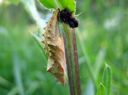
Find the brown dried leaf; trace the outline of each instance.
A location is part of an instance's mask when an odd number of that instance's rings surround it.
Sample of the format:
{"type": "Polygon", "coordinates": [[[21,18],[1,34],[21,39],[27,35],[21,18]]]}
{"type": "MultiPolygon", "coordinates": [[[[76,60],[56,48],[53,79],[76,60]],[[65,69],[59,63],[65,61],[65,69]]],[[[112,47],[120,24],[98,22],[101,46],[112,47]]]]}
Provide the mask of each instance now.
{"type": "Polygon", "coordinates": [[[58,21],[58,17],[59,9],[55,10],[57,11],[54,11],[53,15],[47,25],[45,29],[44,37],[44,41],[43,42],[45,46],[45,48],[48,54],[48,60],[47,71],[51,73],[63,84],[66,82],[66,62],[65,55],[64,42],[63,38],[60,33],[59,28],[58,21]]]}

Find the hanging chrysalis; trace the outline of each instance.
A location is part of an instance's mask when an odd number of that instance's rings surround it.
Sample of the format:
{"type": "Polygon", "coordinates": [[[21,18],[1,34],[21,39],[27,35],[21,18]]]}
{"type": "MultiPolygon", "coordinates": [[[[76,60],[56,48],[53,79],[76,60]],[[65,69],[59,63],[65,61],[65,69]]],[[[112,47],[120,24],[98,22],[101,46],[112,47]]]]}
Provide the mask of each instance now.
{"type": "Polygon", "coordinates": [[[43,34],[44,38],[44,40],[42,42],[44,43],[46,51],[48,55],[48,58],[47,71],[51,73],[63,84],[65,84],[66,80],[66,62],[65,55],[64,42],[63,38],[60,33],[59,28],[58,15],[60,11],[59,10],[58,8],[56,11],[54,11],[52,16],[50,20],[45,28],[45,33],[43,34]]]}

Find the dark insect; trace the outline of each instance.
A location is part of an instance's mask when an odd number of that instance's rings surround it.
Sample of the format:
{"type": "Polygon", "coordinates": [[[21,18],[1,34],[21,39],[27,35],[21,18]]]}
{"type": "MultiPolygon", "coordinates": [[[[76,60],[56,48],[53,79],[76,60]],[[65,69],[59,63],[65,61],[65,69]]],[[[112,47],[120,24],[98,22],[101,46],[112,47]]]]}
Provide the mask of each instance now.
{"type": "Polygon", "coordinates": [[[60,10],[59,17],[60,21],[65,23],[69,25],[71,28],[75,28],[78,27],[78,21],[72,16],[72,12],[71,12],[67,9],[66,8],[64,9],[61,11],[60,10]]]}

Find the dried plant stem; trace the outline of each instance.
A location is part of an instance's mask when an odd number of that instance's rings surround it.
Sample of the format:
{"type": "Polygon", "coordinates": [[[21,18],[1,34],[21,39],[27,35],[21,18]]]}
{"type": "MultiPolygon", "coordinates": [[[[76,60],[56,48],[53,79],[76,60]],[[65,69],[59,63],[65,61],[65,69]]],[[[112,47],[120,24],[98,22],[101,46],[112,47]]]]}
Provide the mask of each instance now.
{"type": "Polygon", "coordinates": [[[75,30],[70,28],[68,25],[64,24],[63,23],[64,30],[64,34],[63,34],[65,42],[66,59],[67,66],[68,76],[68,77],[70,89],[70,95],[81,95],[80,80],[79,75],[79,71],[78,56],[77,52],[76,39],[75,30]]]}

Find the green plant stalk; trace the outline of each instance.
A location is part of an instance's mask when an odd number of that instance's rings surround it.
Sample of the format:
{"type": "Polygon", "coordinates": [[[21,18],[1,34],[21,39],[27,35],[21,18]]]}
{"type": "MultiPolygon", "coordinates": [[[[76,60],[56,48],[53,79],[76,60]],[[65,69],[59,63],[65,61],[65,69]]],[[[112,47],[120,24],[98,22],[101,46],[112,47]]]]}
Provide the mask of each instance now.
{"type": "Polygon", "coordinates": [[[70,89],[70,95],[81,95],[80,81],[79,70],[78,57],[77,50],[76,41],[75,30],[70,28],[67,24],[63,24],[64,31],[63,35],[65,43],[65,46],[66,60],[68,74],[68,78],[70,89]]]}
{"type": "Polygon", "coordinates": [[[105,88],[103,84],[101,82],[98,86],[97,93],[96,95],[105,95],[105,88]]]}
{"type": "Polygon", "coordinates": [[[107,64],[105,64],[105,67],[103,75],[103,79],[102,80],[104,85],[106,89],[106,95],[111,95],[111,88],[112,74],[111,67],[107,64]]]}

